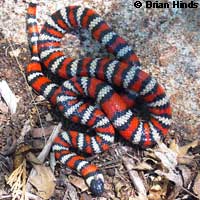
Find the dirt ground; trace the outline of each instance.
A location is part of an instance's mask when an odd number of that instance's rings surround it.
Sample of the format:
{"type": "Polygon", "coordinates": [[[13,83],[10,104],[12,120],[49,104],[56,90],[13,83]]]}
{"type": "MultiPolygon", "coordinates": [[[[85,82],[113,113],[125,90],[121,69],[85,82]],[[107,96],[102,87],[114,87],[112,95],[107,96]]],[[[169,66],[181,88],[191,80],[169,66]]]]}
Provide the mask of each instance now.
{"type": "MultiPolygon", "coordinates": [[[[143,70],[151,74],[165,89],[173,110],[173,117],[172,124],[167,137],[164,142],[172,150],[176,153],[176,166],[182,173],[183,183],[179,185],[172,177],[161,173],[155,173],[156,170],[161,170],[165,167],[160,157],[150,156],[150,152],[156,154],[160,147],[155,147],[149,150],[140,149],[139,147],[128,144],[122,138],[117,138],[115,143],[109,151],[97,156],[88,157],[102,169],[105,176],[105,187],[106,191],[100,199],[170,199],[200,199],[200,158],[199,153],[200,123],[200,8],[175,9],[175,8],[158,9],[134,8],[134,0],[98,0],[94,1],[88,0],[55,0],[51,2],[42,0],[38,4],[38,20],[40,27],[51,13],[64,6],[75,4],[93,8],[110,24],[117,33],[129,41],[141,61],[143,70]],[[139,176],[145,188],[144,197],[138,197],[138,190],[130,176],[131,169],[139,176]],[[131,168],[127,167],[126,160],[130,160],[131,168]],[[179,151],[181,147],[188,150],[184,153],[179,151]],[[183,160],[186,156],[187,162],[180,161],[180,156],[183,160]],[[144,163],[153,168],[147,169],[144,163]],[[156,185],[158,189],[152,188],[156,185]],[[155,179],[160,177],[159,181],[155,179]]],[[[30,129],[25,137],[25,142],[33,146],[33,151],[36,156],[45,145],[48,136],[35,138],[42,126],[46,135],[52,130],[47,128],[58,124],[62,119],[57,112],[46,100],[39,96],[28,86],[23,70],[30,61],[30,54],[27,42],[27,35],[25,25],[27,2],[18,0],[0,0],[0,81],[5,80],[17,98],[17,113],[11,114],[3,99],[0,99],[0,153],[4,148],[4,153],[0,154],[0,199],[11,199],[11,192],[5,180],[5,176],[10,174],[13,170],[14,149],[20,144],[18,140],[25,124],[29,123],[30,129]]],[[[96,199],[80,184],[77,173],[68,170],[58,164],[54,172],[56,179],[56,188],[53,195],[50,199],[96,199]]],[[[89,33],[84,31],[73,35],[67,34],[63,40],[63,46],[66,54],[76,58],[86,56],[101,57],[107,54],[103,47],[91,39],[89,33]]],[[[31,165],[27,163],[27,177],[30,171],[31,165]]],[[[50,156],[45,159],[46,166],[50,163],[50,156]]],[[[67,120],[66,127],[70,124],[67,120]]]]}

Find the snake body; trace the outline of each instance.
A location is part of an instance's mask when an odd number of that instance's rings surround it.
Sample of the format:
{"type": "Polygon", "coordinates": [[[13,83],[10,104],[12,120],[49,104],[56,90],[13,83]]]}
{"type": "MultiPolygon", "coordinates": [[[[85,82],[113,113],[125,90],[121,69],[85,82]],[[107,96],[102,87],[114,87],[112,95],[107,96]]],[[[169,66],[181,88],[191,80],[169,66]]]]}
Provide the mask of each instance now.
{"type": "Polygon", "coordinates": [[[84,177],[92,193],[96,195],[101,195],[104,190],[104,181],[103,176],[98,167],[86,161],[84,157],[78,155],[71,151],[71,147],[90,154],[100,153],[108,149],[113,142],[116,131],[125,139],[135,144],[139,144],[143,146],[148,146],[158,141],[167,134],[171,120],[171,110],[170,105],[163,88],[159,85],[155,79],[140,69],[140,62],[132,49],[125,40],[112,30],[108,25],[94,10],[77,6],[72,6],[66,7],[58,11],[51,15],[43,26],[41,32],[38,31],[36,16],[36,4],[30,3],[27,12],[27,26],[29,43],[32,56],[30,64],[26,68],[27,79],[32,88],[42,95],[60,110],[64,116],[74,122],[85,125],[96,132],[95,136],[73,130],[60,133],[55,140],[52,148],[55,153],[55,158],[68,167],[77,171],[84,177]],[[108,58],[94,58],[88,57],[80,59],[75,59],[65,56],[61,47],[61,40],[65,33],[69,33],[74,29],[84,28],[90,31],[93,38],[105,46],[108,52],[114,54],[116,58],[115,60],[108,58]],[[149,120],[141,119],[134,113],[132,109],[136,104],[132,94],[136,94],[144,103],[149,114],[149,120]],[[42,66],[46,68],[57,76],[65,80],[62,85],[58,85],[45,76],[42,70],[42,66]],[[95,105],[91,104],[83,99],[85,97],[93,99],[96,103],[95,105]],[[116,88],[121,88],[120,94],[116,92],[116,88]]]}

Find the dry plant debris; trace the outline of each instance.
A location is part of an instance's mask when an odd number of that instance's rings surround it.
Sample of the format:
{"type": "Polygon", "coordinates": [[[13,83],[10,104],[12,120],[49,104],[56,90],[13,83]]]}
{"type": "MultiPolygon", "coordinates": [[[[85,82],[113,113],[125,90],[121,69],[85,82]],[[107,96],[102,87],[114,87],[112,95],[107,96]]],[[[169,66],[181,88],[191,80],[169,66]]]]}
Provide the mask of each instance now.
{"type": "Polygon", "coordinates": [[[68,178],[69,182],[73,185],[77,187],[75,188],[78,188],[83,192],[89,189],[88,188],[88,187],[85,182],[83,178],[76,176],[70,175],[68,178]]]}
{"type": "Polygon", "coordinates": [[[193,190],[197,195],[200,200],[200,170],[197,175],[194,183],[193,190]]]}
{"type": "Polygon", "coordinates": [[[28,199],[26,195],[26,177],[27,179],[26,172],[26,160],[23,160],[23,161],[19,166],[18,168],[14,170],[8,178],[7,180],[7,184],[9,184],[11,188],[12,194],[12,200],[19,200],[17,199],[26,200],[28,199]]]}
{"type": "MultiPolygon", "coordinates": [[[[151,199],[165,199],[167,198],[172,199],[176,199],[180,192],[183,191],[190,194],[194,198],[198,199],[198,192],[193,185],[193,193],[188,188],[192,184],[193,180],[191,174],[192,176],[192,167],[195,163],[195,159],[199,156],[197,155],[188,155],[188,149],[196,147],[199,145],[199,141],[194,141],[191,143],[180,147],[175,141],[172,141],[170,148],[163,144],[159,144],[157,148],[152,151],[150,149],[150,155],[147,151],[147,157],[150,156],[152,160],[156,160],[156,165],[161,169],[155,169],[155,173],[158,175],[158,179],[157,184],[152,186],[149,191],[150,192],[149,197],[151,199]],[[172,190],[170,195],[167,195],[170,184],[170,182],[174,184],[174,189],[172,190]],[[184,161],[185,156],[187,161],[187,162],[184,161]],[[158,196],[160,192],[160,197],[158,196]]],[[[155,184],[155,179],[151,182],[155,184]]]]}
{"type": "Polygon", "coordinates": [[[29,181],[34,187],[36,190],[36,194],[42,198],[43,199],[48,199],[53,195],[55,187],[55,178],[53,174],[51,169],[50,168],[43,165],[37,165],[32,163],[35,170],[36,170],[37,173],[38,174],[33,177],[30,178],[29,181]]]}
{"type": "MultiPolygon", "coordinates": [[[[123,199],[133,200],[156,199],[167,200],[200,199],[200,163],[199,148],[200,113],[200,95],[199,91],[200,85],[200,73],[199,69],[200,59],[199,10],[183,9],[177,11],[171,10],[134,9],[132,0],[109,0],[103,1],[77,0],[54,0],[50,4],[44,0],[40,0],[40,25],[45,21],[47,15],[66,5],[75,4],[93,7],[122,35],[129,40],[130,44],[134,46],[143,64],[144,70],[153,74],[164,86],[170,98],[174,112],[173,117],[174,121],[169,135],[176,139],[171,142],[170,137],[166,138],[170,148],[161,145],[150,150],[138,151],[133,148],[128,149],[128,153],[120,154],[113,150],[116,146],[112,147],[110,151],[93,159],[98,164],[105,164],[106,193],[100,200],[112,199],[119,200],[123,199]],[[132,171],[137,172],[147,192],[146,196],[140,197],[129,175],[132,171]],[[128,169],[122,159],[127,157],[133,159],[134,163],[128,169]],[[104,158],[111,158],[111,164],[108,159],[104,158]],[[196,151],[189,151],[196,148],[196,151]]],[[[46,136],[50,131],[45,129],[59,120],[49,112],[47,103],[41,97],[32,93],[24,78],[24,67],[29,61],[29,56],[25,27],[25,19],[26,5],[25,1],[3,0],[0,4],[0,16],[1,20],[0,29],[0,80],[6,80],[11,90],[19,101],[15,115],[10,113],[7,105],[1,97],[0,106],[0,147],[7,145],[6,150],[0,157],[0,175],[3,179],[5,171],[12,171],[11,154],[19,142],[20,132],[29,118],[32,131],[41,126],[41,135],[47,140],[46,136]],[[4,138],[9,142],[1,142],[4,138]]],[[[54,172],[61,183],[56,187],[54,198],[59,199],[93,199],[87,192],[80,193],[82,189],[71,185],[65,175],[70,173],[58,166],[61,171],[59,177],[57,168],[54,172]]],[[[89,55],[100,56],[105,54],[99,45],[88,40],[87,36],[83,34],[86,39],[82,47],[80,42],[73,36],[66,36],[67,40],[62,42],[66,47],[65,52],[76,57],[84,56],[84,50],[89,55]]],[[[5,189],[5,185],[1,185],[0,198],[11,198],[15,196],[9,194],[9,190],[5,189]]],[[[39,197],[26,192],[28,199],[39,199],[39,197]]],[[[49,146],[42,160],[48,159],[49,146]]],[[[19,196],[23,194],[20,188],[19,196]]],[[[39,135],[38,129],[34,134],[39,135]]],[[[35,141],[34,136],[31,140],[35,141]]],[[[24,168],[19,165],[20,169],[24,168]]],[[[124,145],[120,143],[120,147],[124,145]]]]}
{"type": "Polygon", "coordinates": [[[17,103],[18,101],[16,97],[10,88],[5,80],[1,80],[3,81],[0,81],[0,96],[2,96],[2,97],[6,103],[11,113],[12,114],[16,113],[17,105],[17,103]]]}

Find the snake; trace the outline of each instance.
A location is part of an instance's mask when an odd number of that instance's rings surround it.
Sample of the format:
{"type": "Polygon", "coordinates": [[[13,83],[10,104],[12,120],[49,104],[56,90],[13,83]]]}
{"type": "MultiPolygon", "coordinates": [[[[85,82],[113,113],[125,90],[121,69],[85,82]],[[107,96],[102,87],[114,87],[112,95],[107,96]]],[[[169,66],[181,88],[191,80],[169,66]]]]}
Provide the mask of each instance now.
{"type": "Polygon", "coordinates": [[[83,152],[91,155],[101,153],[107,150],[114,142],[116,133],[126,140],[133,144],[137,144],[143,147],[147,147],[152,145],[163,139],[168,132],[171,123],[172,111],[169,100],[162,86],[151,76],[141,69],[140,61],[130,45],[120,36],[92,9],[74,5],[63,8],[53,13],[47,20],[39,31],[36,14],[37,10],[37,4],[33,3],[29,3],[26,20],[31,59],[25,70],[28,83],[36,92],[45,97],[53,106],[57,107],[61,114],[70,121],[86,126],[88,131],[67,130],[60,132],[53,142],[52,148],[56,159],[65,166],[77,172],[83,177],[91,192],[97,196],[101,196],[104,191],[104,178],[100,169],[77,152],[83,152]],[[91,37],[105,47],[108,53],[113,54],[114,58],[107,57],[99,58],[86,57],[77,59],[67,56],[63,53],[63,49],[61,43],[63,36],[79,29],[86,29],[91,35],[91,37]],[[141,101],[145,107],[148,117],[144,118],[134,111],[137,106],[137,98],[141,101]],[[63,81],[59,84],[49,78],[44,72],[44,70],[48,71],[63,81]],[[90,134],[93,130],[96,134],[90,134]]]}

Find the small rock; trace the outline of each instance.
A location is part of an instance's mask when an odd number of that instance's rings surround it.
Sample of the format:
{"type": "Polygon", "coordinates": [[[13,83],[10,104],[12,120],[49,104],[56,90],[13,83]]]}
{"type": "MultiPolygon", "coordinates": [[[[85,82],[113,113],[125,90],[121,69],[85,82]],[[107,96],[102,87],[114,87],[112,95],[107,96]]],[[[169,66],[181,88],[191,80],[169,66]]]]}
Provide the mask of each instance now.
{"type": "Polygon", "coordinates": [[[115,170],[113,169],[108,169],[107,172],[108,175],[113,177],[114,175],[115,177],[115,170]]]}
{"type": "Polygon", "coordinates": [[[47,122],[49,122],[53,121],[53,119],[50,113],[48,113],[45,117],[47,122]]]}

